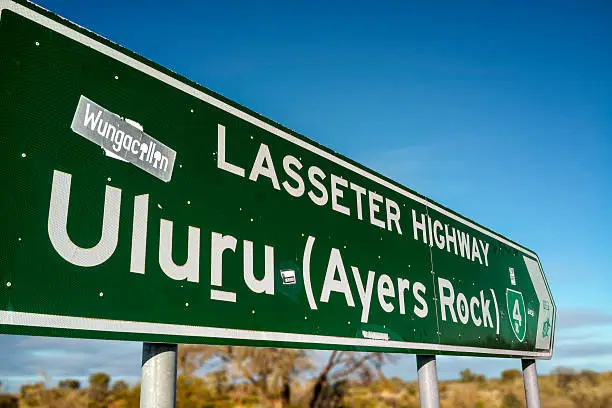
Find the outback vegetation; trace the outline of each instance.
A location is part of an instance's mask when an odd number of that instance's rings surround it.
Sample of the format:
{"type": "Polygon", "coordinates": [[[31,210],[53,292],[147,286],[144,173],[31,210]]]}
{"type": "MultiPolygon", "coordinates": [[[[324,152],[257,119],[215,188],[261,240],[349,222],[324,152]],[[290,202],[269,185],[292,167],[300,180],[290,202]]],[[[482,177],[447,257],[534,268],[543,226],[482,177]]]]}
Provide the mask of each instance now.
{"type": "MultiPolygon", "coordinates": [[[[379,353],[328,352],[322,361],[321,355],[305,350],[220,346],[186,346],[179,347],[179,374],[177,388],[177,408],[238,407],[328,408],[337,407],[396,407],[415,408],[419,406],[417,382],[386,377],[381,372],[383,365],[393,362],[394,355],[379,353]]],[[[91,374],[87,385],[75,380],[62,380],[51,386],[50,379],[22,386],[18,394],[0,394],[0,408],[26,408],[33,407],[66,408],[139,408],[140,385],[131,386],[120,380],[114,381],[105,373],[91,374]]],[[[521,371],[517,370],[504,370],[498,378],[489,379],[466,368],[459,373],[459,378],[452,381],[440,381],[439,388],[442,407],[471,408],[525,408],[521,371]]],[[[542,403],[544,408],[612,408],[612,371],[601,373],[560,368],[539,379],[542,403]]]]}

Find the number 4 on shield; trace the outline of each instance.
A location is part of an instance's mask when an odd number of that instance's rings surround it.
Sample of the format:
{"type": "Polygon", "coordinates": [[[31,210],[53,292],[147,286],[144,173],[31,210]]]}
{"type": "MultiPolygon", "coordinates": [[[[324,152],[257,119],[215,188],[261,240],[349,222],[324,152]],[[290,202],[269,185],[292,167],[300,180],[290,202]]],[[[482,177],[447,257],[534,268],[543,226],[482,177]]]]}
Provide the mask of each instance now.
{"type": "Polygon", "coordinates": [[[524,340],[526,332],[526,311],[523,296],[521,292],[507,288],[506,291],[506,295],[508,314],[510,317],[510,323],[514,334],[518,341],[522,342],[524,340]]]}

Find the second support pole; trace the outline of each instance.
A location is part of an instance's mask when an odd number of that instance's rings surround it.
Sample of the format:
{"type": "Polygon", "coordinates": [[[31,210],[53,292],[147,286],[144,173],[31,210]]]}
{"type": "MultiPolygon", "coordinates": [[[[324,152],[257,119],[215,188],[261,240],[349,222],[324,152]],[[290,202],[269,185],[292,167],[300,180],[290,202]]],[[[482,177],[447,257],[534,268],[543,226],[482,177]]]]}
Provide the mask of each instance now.
{"type": "Polygon", "coordinates": [[[417,362],[420,404],[421,408],[440,408],[438,385],[437,369],[436,364],[436,359],[435,355],[416,355],[417,362]]]}
{"type": "Polygon", "coordinates": [[[536,361],[533,359],[522,359],[522,364],[523,376],[526,400],[526,408],[540,408],[540,395],[539,390],[538,377],[536,367],[536,361]]]}
{"type": "Polygon", "coordinates": [[[140,408],[175,408],[176,402],[177,358],[177,344],[154,343],[143,343],[141,385],[140,408]]]}

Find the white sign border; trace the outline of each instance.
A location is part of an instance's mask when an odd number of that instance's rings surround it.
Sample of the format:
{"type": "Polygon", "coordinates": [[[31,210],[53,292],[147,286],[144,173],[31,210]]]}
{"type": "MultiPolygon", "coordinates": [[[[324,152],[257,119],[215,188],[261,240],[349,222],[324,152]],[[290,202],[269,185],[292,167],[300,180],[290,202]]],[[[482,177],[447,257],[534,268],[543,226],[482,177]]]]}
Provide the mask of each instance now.
{"type": "Polygon", "coordinates": [[[17,326],[32,326],[44,328],[54,328],[103,332],[144,334],[225,339],[233,339],[269,342],[273,341],[289,343],[304,343],[316,345],[329,345],[420,350],[429,350],[443,352],[481,354],[518,357],[547,358],[547,352],[480,348],[482,347],[443,345],[443,344],[410,342],[364,338],[354,338],[284,332],[272,332],[199,326],[131,321],[101,319],[9,311],[0,311],[0,323],[17,326]]]}

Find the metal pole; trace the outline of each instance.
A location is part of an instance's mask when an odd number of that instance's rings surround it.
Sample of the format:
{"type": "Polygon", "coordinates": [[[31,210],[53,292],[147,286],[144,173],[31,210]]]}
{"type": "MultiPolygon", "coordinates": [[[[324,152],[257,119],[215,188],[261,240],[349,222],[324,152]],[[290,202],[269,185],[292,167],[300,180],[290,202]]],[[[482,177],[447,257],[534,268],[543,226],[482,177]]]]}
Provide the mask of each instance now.
{"type": "Polygon", "coordinates": [[[539,389],[537,372],[536,367],[536,361],[533,359],[522,359],[522,364],[523,376],[526,400],[526,408],[540,408],[540,396],[539,389]]]}
{"type": "Polygon", "coordinates": [[[177,357],[177,344],[153,343],[143,343],[142,362],[140,408],[175,408],[176,402],[177,357]]]}
{"type": "Polygon", "coordinates": [[[423,408],[440,408],[437,372],[435,355],[416,355],[417,363],[419,390],[420,406],[423,408]]]}

